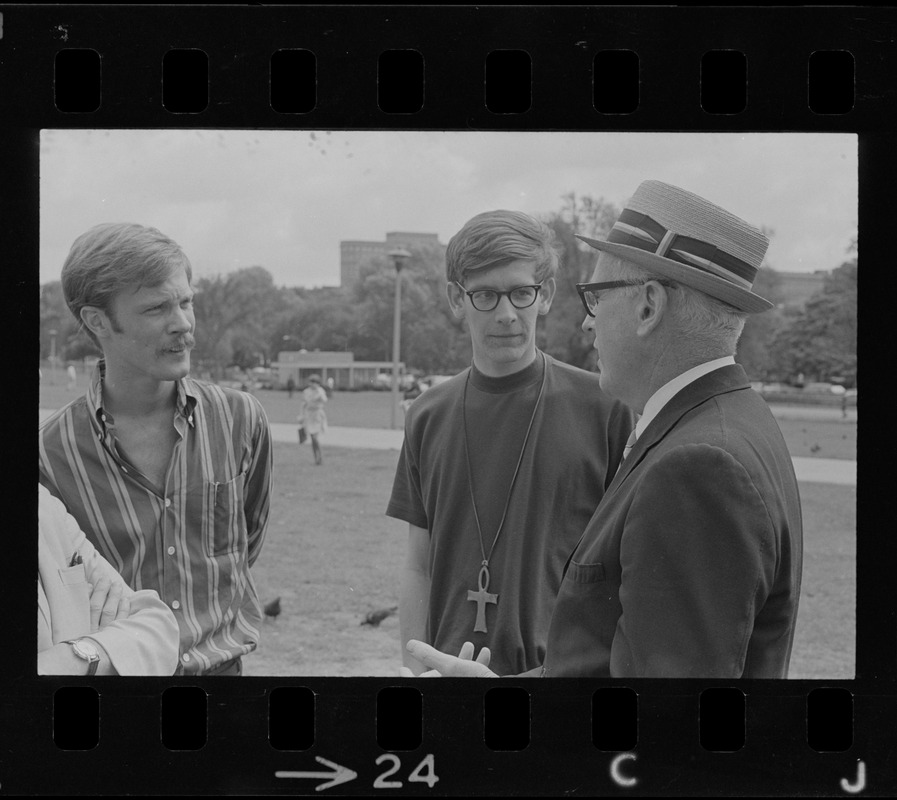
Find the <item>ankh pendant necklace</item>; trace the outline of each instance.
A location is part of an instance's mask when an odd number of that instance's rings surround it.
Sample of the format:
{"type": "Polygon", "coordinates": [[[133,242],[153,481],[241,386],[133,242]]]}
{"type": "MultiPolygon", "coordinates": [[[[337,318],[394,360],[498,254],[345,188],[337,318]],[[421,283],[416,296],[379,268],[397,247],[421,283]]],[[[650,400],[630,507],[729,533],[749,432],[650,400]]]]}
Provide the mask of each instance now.
{"type": "Polygon", "coordinates": [[[466,406],[467,388],[470,381],[470,371],[465,383],[462,401],[462,421],[469,490],[482,554],[482,561],[477,580],[478,589],[467,591],[467,600],[478,603],[474,631],[486,633],[486,604],[498,604],[499,594],[487,592],[490,580],[489,563],[503,528],[509,507],[513,491],[534,422],[544,391],[547,368],[547,358],[542,354],[543,367],[540,388],[529,422],[515,469],[511,481],[500,522],[488,553],[486,551],[474,493],[466,418],[466,406]]]}

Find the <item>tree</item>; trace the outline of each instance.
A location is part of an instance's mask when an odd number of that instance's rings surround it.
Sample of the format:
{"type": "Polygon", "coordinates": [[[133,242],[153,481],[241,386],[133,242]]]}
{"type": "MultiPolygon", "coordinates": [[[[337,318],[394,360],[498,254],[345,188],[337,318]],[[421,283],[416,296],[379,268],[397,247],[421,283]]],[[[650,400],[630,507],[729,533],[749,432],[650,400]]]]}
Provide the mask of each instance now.
{"type": "MultiPolygon", "coordinates": [[[[788,317],[781,308],[775,307],[765,312],[748,315],[742,334],[737,345],[736,358],[737,362],[742,365],[749,377],[755,380],[767,380],[775,374],[776,368],[770,348],[773,341],[784,326],[788,324],[788,317]]],[[[759,268],[752,290],[777,306],[780,301],[779,286],[782,280],[775,270],[767,266],[759,268]]]]}
{"type": "Polygon", "coordinates": [[[269,328],[283,306],[282,292],[274,286],[272,277],[263,266],[250,266],[225,275],[198,279],[195,285],[196,344],[195,359],[219,375],[223,367],[234,363],[234,346],[237,341],[244,361],[246,352],[268,354],[269,328]]]}
{"type": "Polygon", "coordinates": [[[310,290],[296,290],[295,300],[284,320],[285,325],[276,326],[276,350],[287,349],[342,351],[353,350],[358,328],[357,315],[347,290],[337,287],[324,287],[310,290]],[[282,337],[285,333],[289,338],[289,347],[283,347],[282,337]]]}
{"type": "MultiPolygon", "coordinates": [[[[451,313],[445,294],[444,246],[423,243],[410,246],[411,257],[401,272],[401,357],[407,368],[422,372],[457,372],[470,362],[470,346],[464,323],[451,313]]],[[[392,356],[392,335],[396,273],[390,260],[384,256],[376,256],[363,266],[352,292],[359,316],[359,335],[368,348],[369,360],[390,360],[392,356]]]]}
{"type": "Polygon", "coordinates": [[[54,338],[50,332],[56,331],[55,339],[56,355],[60,361],[76,360],[89,356],[99,356],[100,351],[90,338],[81,331],[79,322],[74,318],[65,301],[60,281],[52,281],[41,286],[39,313],[40,358],[44,359],[50,357],[54,338]]]}
{"type": "Polygon", "coordinates": [[[618,208],[604,199],[570,193],[562,197],[564,203],[561,210],[548,216],[547,223],[555,232],[561,254],[560,265],[556,278],[557,289],[550,313],[542,321],[537,333],[537,344],[541,349],[562,361],[587,370],[594,370],[595,360],[591,337],[580,328],[585,313],[574,284],[589,282],[599,252],[574,237],[577,234],[602,240],[610,230],[618,214],[618,208]]]}
{"type": "Polygon", "coordinates": [[[772,344],[772,357],[784,377],[792,378],[802,373],[806,380],[829,380],[837,376],[850,384],[855,383],[857,366],[857,259],[855,257],[834,270],[826,278],[822,289],[814,295],[788,325],[780,330],[772,344]]]}

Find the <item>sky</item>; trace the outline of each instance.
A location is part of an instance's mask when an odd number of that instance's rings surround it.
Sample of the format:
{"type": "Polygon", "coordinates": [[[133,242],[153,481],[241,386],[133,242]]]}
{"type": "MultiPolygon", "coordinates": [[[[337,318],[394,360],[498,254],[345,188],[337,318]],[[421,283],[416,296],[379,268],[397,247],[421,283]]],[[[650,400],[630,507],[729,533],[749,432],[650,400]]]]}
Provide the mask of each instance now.
{"type": "Polygon", "coordinates": [[[508,207],[542,217],[561,209],[565,194],[590,195],[622,206],[643,179],[659,179],[696,193],[750,222],[774,230],[765,263],[779,271],[802,272],[833,269],[842,263],[857,229],[857,137],[853,134],[762,133],[688,133],[178,130],[46,130],[41,133],[40,283],[56,280],[75,237],[101,222],[134,222],[158,228],[180,244],[192,262],[195,277],[210,277],[257,264],[267,268],[278,286],[339,286],[340,240],[383,241],[390,230],[436,233],[443,244],[472,216],[486,210],[508,207]]]}

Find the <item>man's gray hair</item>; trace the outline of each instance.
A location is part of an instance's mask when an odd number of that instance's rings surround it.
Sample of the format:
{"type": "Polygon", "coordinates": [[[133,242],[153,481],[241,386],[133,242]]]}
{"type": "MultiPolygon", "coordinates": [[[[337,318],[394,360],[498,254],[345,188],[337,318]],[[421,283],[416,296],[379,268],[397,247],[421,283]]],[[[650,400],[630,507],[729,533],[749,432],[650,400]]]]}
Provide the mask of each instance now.
{"type": "MultiPolygon", "coordinates": [[[[667,288],[671,299],[671,309],[681,331],[691,339],[697,347],[706,346],[709,355],[735,355],[738,340],[743,330],[748,315],[724,302],[683,284],[653,273],[639,265],[610,253],[602,252],[599,256],[600,263],[607,270],[609,279],[643,281],[651,278],[662,281],[667,288]]],[[[631,291],[635,292],[638,287],[633,287],[631,291]]]]}

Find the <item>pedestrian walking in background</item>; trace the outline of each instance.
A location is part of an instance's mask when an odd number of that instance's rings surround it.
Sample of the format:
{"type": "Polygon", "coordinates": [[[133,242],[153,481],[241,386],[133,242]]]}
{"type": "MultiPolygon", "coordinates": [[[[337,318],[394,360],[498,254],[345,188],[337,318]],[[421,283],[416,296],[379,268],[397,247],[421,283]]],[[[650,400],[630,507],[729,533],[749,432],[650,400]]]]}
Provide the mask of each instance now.
{"type": "Polygon", "coordinates": [[[327,421],[324,407],[328,400],[327,394],[322,385],[320,376],[316,375],[310,376],[308,385],[302,392],[302,408],[298,418],[300,425],[300,443],[302,443],[302,429],[310,439],[316,465],[322,464],[322,454],[318,437],[326,431],[327,421]]]}

